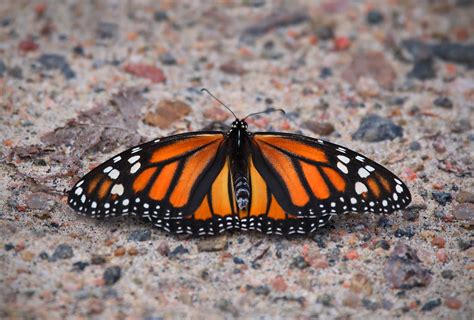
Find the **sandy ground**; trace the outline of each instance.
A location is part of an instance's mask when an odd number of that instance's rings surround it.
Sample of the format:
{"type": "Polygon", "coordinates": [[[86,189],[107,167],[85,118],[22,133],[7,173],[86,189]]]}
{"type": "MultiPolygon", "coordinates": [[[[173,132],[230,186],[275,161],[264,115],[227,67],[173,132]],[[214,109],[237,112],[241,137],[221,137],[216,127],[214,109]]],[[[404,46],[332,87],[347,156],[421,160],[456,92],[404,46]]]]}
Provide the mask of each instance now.
{"type": "Polygon", "coordinates": [[[106,318],[112,319],[313,318],[329,319],[408,318],[473,319],[473,166],[474,48],[473,1],[226,1],[218,5],[211,1],[140,1],[2,1],[0,5],[0,285],[0,318],[13,319],[106,318]],[[275,113],[252,119],[249,129],[298,132],[340,143],[386,165],[409,185],[414,198],[411,208],[385,217],[352,214],[335,219],[333,225],[315,235],[297,238],[275,237],[240,232],[209,239],[172,236],[130,217],[101,222],[76,215],[65,203],[65,193],[87,170],[134,144],[168,134],[228,125],[233,117],[198,90],[206,86],[241,115],[273,107],[287,110],[285,117],[275,113]],[[380,115],[367,129],[360,124],[370,114],[380,115]]]}

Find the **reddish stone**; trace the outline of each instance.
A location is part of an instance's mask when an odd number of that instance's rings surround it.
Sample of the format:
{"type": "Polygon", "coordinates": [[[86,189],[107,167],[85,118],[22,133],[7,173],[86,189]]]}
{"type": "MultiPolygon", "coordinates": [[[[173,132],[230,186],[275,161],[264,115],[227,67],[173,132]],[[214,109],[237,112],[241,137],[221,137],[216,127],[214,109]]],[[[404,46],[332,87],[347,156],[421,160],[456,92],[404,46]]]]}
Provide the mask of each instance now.
{"type": "Polygon", "coordinates": [[[277,275],[271,282],[272,289],[278,292],[285,292],[288,287],[284,279],[281,275],[277,275]]]}
{"type": "Polygon", "coordinates": [[[37,50],[39,46],[34,41],[30,39],[26,39],[26,40],[21,41],[18,46],[20,51],[25,52],[29,52],[37,50]]]}
{"type": "Polygon", "coordinates": [[[437,247],[440,248],[444,248],[445,246],[445,242],[446,242],[444,238],[437,236],[438,237],[434,237],[431,242],[432,245],[437,247]]]}
{"type": "Polygon", "coordinates": [[[351,43],[350,39],[346,37],[336,37],[333,42],[334,48],[337,51],[342,51],[346,50],[350,47],[351,43]]]}
{"type": "Polygon", "coordinates": [[[446,263],[448,260],[448,256],[445,250],[446,249],[441,249],[437,251],[436,256],[439,262],[444,263],[446,263]]]}
{"type": "Polygon", "coordinates": [[[139,77],[146,78],[150,80],[155,83],[160,83],[165,81],[166,79],[162,70],[152,65],[137,63],[139,64],[128,64],[124,66],[124,71],[139,77]]]}
{"type": "Polygon", "coordinates": [[[181,101],[177,100],[161,100],[156,110],[149,112],[145,115],[144,122],[149,125],[153,126],[157,126],[163,129],[169,128],[175,122],[182,119],[192,111],[191,107],[185,103],[181,101]]]}
{"type": "Polygon", "coordinates": [[[114,256],[122,256],[124,255],[126,251],[124,247],[121,247],[117,248],[114,252],[114,256]]]}
{"type": "Polygon", "coordinates": [[[445,304],[448,308],[456,310],[460,309],[462,307],[462,303],[459,299],[452,297],[445,299],[445,304]]]}
{"type": "Polygon", "coordinates": [[[359,258],[359,255],[357,251],[355,250],[350,250],[346,253],[345,257],[350,260],[355,260],[359,258]]]}

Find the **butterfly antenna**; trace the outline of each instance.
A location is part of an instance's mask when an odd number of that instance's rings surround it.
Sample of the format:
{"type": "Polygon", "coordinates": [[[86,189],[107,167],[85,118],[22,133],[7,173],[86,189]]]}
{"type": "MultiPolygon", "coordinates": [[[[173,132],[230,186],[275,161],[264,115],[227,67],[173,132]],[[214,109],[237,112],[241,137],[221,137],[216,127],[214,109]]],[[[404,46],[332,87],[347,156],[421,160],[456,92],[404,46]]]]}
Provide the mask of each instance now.
{"type": "Polygon", "coordinates": [[[226,105],[220,100],[215,96],[208,90],[206,88],[202,88],[201,91],[201,92],[205,92],[217,101],[229,111],[230,111],[235,118],[238,119],[234,112],[226,105]]]}
{"type": "Polygon", "coordinates": [[[266,110],[254,113],[252,113],[243,118],[243,120],[245,120],[250,117],[253,116],[260,114],[266,114],[274,112],[280,112],[284,115],[287,113],[282,109],[277,109],[271,108],[266,110]]]}

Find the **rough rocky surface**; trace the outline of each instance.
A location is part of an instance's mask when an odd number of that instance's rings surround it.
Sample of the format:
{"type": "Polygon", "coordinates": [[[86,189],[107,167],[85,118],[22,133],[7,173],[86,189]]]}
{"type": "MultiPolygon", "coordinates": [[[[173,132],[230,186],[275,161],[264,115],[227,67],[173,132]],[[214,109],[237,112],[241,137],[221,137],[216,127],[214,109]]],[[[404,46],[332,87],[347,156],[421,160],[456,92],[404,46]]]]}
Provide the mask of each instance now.
{"type": "Polygon", "coordinates": [[[473,1],[284,1],[280,0],[216,1],[0,1],[0,319],[96,318],[101,319],[206,319],[239,318],[357,319],[404,318],[472,319],[473,310],[474,239],[472,229],[474,71],[473,67],[474,7],[473,1]],[[333,224],[315,235],[291,238],[236,232],[217,238],[199,239],[169,235],[129,216],[103,222],[77,215],[65,205],[65,192],[85,173],[108,158],[132,146],[165,135],[203,129],[226,129],[233,116],[199,90],[204,86],[240,115],[273,108],[285,108],[286,116],[274,112],[249,119],[249,130],[298,132],[347,146],[387,166],[407,183],[415,199],[411,208],[385,217],[351,214],[333,218],[333,224]],[[370,114],[380,117],[361,126],[370,114]],[[360,137],[351,137],[357,131],[366,132],[360,137]]]}

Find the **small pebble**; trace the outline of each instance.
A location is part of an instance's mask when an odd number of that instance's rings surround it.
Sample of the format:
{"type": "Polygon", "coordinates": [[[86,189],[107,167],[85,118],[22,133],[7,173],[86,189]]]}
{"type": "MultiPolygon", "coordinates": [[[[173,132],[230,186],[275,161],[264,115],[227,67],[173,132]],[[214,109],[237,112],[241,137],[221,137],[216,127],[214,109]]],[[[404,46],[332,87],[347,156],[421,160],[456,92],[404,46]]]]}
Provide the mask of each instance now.
{"type": "Polygon", "coordinates": [[[39,254],[39,257],[43,260],[48,260],[49,256],[47,252],[43,251],[39,254]]]}
{"type": "Polygon", "coordinates": [[[288,287],[284,279],[281,275],[277,275],[271,282],[271,285],[274,291],[279,292],[285,292],[288,287]]]}
{"type": "Polygon", "coordinates": [[[157,22],[162,22],[168,20],[168,16],[166,11],[156,11],[153,16],[154,20],[157,22]]]}
{"type": "Polygon", "coordinates": [[[121,268],[118,266],[111,266],[106,269],[103,274],[103,278],[105,285],[110,286],[116,283],[121,277],[121,268]]]}
{"type": "Polygon", "coordinates": [[[452,109],[453,105],[452,100],[447,97],[437,97],[433,102],[434,105],[443,108],[448,109],[452,109]]]}
{"type": "Polygon", "coordinates": [[[4,77],[3,76],[6,70],[6,66],[3,61],[3,60],[0,59],[0,77],[4,77]]]}
{"type": "Polygon", "coordinates": [[[375,114],[370,114],[361,120],[360,126],[357,130],[351,137],[356,140],[360,140],[370,142],[376,142],[390,139],[391,140],[397,137],[403,137],[403,128],[399,126],[394,124],[391,120],[383,118],[375,114]]]}
{"type": "Polygon", "coordinates": [[[199,252],[210,252],[221,251],[226,249],[228,245],[227,238],[226,236],[222,236],[218,237],[212,237],[201,240],[198,242],[197,247],[199,252]]]}
{"type": "Polygon", "coordinates": [[[328,67],[323,67],[320,72],[320,75],[319,75],[321,79],[326,79],[332,76],[333,74],[332,69],[328,67]]]}
{"type": "Polygon", "coordinates": [[[355,293],[362,293],[367,296],[371,295],[373,290],[372,285],[373,287],[372,283],[367,276],[361,273],[356,273],[352,278],[350,282],[350,290],[355,293]]]}
{"type": "Polygon", "coordinates": [[[471,223],[474,223],[474,204],[472,203],[462,203],[457,205],[453,208],[453,209],[452,213],[455,218],[459,220],[465,220],[471,223]]]}
{"type": "Polygon", "coordinates": [[[350,250],[345,254],[345,258],[349,260],[355,260],[359,258],[359,255],[357,251],[355,250],[350,250]]]}
{"type": "Polygon", "coordinates": [[[8,70],[8,75],[14,78],[19,79],[23,79],[23,73],[22,68],[18,66],[14,66],[14,67],[8,70]]]}
{"type": "Polygon", "coordinates": [[[346,50],[351,46],[351,42],[349,38],[345,37],[335,37],[333,41],[334,49],[337,51],[342,51],[346,50]]]}
{"type": "Polygon", "coordinates": [[[433,238],[431,242],[432,245],[435,246],[439,248],[444,248],[446,242],[444,238],[439,236],[437,236],[433,238]]]}
{"type": "Polygon", "coordinates": [[[319,39],[325,41],[325,40],[329,40],[334,38],[334,32],[332,27],[330,26],[322,26],[316,29],[316,34],[318,38],[319,39]]]}
{"type": "Polygon", "coordinates": [[[434,214],[437,218],[441,219],[445,219],[447,214],[446,213],[443,209],[436,209],[434,212],[434,214]]]}
{"type": "Polygon", "coordinates": [[[323,249],[327,247],[327,246],[324,240],[326,237],[322,235],[318,234],[317,234],[313,237],[313,241],[317,244],[319,248],[323,249]]]}
{"type": "Polygon", "coordinates": [[[380,240],[375,244],[375,248],[381,248],[385,250],[389,250],[390,249],[390,245],[388,241],[384,240],[380,240]]]}
{"type": "Polygon", "coordinates": [[[467,240],[467,241],[462,239],[458,239],[457,241],[458,247],[460,251],[465,251],[470,248],[473,247],[474,241],[474,240],[467,240]]]}
{"type": "Polygon", "coordinates": [[[297,268],[302,270],[308,267],[309,267],[309,263],[306,261],[304,257],[300,255],[294,258],[291,264],[291,267],[297,268]]]}
{"type": "Polygon", "coordinates": [[[410,143],[409,147],[411,151],[417,151],[421,150],[421,145],[418,141],[414,141],[410,143]]]}
{"type": "Polygon", "coordinates": [[[408,209],[403,211],[403,218],[408,221],[413,221],[417,220],[420,214],[418,209],[408,209]]]}
{"type": "Polygon", "coordinates": [[[144,64],[138,63],[134,64],[130,63],[131,64],[126,64],[123,68],[124,71],[138,77],[145,78],[150,80],[154,83],[158,83],[165,82],[166,78],[162,70],[150,64],[144,64]]]}
{"type": "Polygon", "coordinates": [[[90,265],[88,264],[90,263],[82,261],[78,261],[78,262],[73,263],[72,267],[73,265],[72,271],[76,272],[80,272],[84,270],[85,270],[86,267],[90,265]]]}
{"type": "Polygon", "coordinates": [[[175,57],[169,52],[165,52],[159,56],[160,62],[165,65],[176,65],[177,62],[175,57]]]}
{"type": "Polygon", "coordinates": [[[442,263],[446,263],[448,260],[448,256],[445,249],[439,249],[436,253],[436,257],[438,261],[442,263]]]}
{"type": "Polygon", "coordinates": [[[91,258],[91,264],[96,265],[101,265],[106,263],[107,261],[105,257],[101,255],[99,255],[93,254],[91,258]]]}
{"type": "Polygon", "coordinates": [[[7,251],[13,250],[15,247],[12,243],[8,243],[4,245],[4,249],[7,251]]]}
{"type": "Polygon", "coordinates": [[[244,260],[238,257],[233,257],[233,262],[236,264],[245,264],[244,260]]]}
{"type": "Polygon", "coordinates": [[[381,23],[384,21],[384,17],[382,13],[380,11],[376,10],[372,10],[367,13],[367,23],[370,25],[376,25],[381,23]]]}
{"type": "Polygon", "coordinates": [[[327,136],[334,132],[335,128],[332,124],[328,122],[324,122],[308,120],[309,121],[305,121],[303,125],[311,131],[316,134],[322,136],[327,136]]]}
{"type": "Polygon", "coordinates": [[[435,72],[433,59],[430,57],[425,59],[420,59],[416,61],[412,69],[408,74],[409,79],[410,78],[415,78],[419,80],[427,80],[432,79],[436,77],[436,72],[435,72]]]}
{"type": "Polygon", "coordinates": [[[116,23],[104,22],[99,22],[96,30],[96,34],[98,38],[105,39],[110,39],[115,38],[118,34],[118,26],[116,23]]]}
{"type": "Polygon", "coordinates": [[[74,255],[73,250],[71,246],[67,244],[60,244],[55,250],[52,257],[54,259],[68,259],[73,257],[74,255]]]}
{"type": "Polygon", "coordinates": [[[430,300],[424,304],[422,308],[421,307],[421,311],[431,311],[440,306],[442,303],[440,298],[435,299],[431,300],[430,300]]]}
{"type": "Polygon", "coordinates": [[[441,273],[442,278],[446,279],[451,280],[455,278],[454,272],[451,270],[443,270],[441,273]]]}
{"type": "Polygon", "coordinates": [[[459,299],[452,297],[448,297],[450,298],[445,298],[445,304],[448,308],[456,310],[460,309],[462,307],[462,303],[459,299]]]}
{"type": "Polygon", "coordinates": [[[456,200],[460,203],[474,203],[474,193],[462,190],[458,192],[458,193],[456,196],[456,200]]]}
{"type": "Polygon", "coordinates": [[[21,41],[18,46],[19,50],[26,53],[27,52],[31,52],[37,50],[39,47],[40,46],[31,39],[27,39],[22,41],[21,41]]]}
{"type": "Polygon", "coordinates": [[[128,237],[128,240],[143,242],[143,241],[147,241],[151,239],[151,230],[149,229],[140,229],[132,231],[128,237]]]}
{"type": "Polygon", "coordinates": [[[247,285],[246,288],[247,290],[252,291],[257,295],[262,295],[267,296],[270,292],[271,291],[269,287],[270,286],[264,285],[255,286],[247,285]]]}
{"type": "Polygon", "coordinates": [[[158,247],[158,252],[163,256],[168,256],[170,252],[170,249],[167,243],[165,242],[161,242],[158,247]]]}
{"type": "Polygon", "coordinates": [[[124,256],[126,252],[125,248],[124,247],[121,247],[117,248],[114,252],[114,256],[120,257],[118,256],[124,256]]]}
{"type": "Polygon", "coordinates": [[[138,254],[139,252],[137,248],[133,246],[129,248],[128,247],[127,253],[128,251],[128,255],[133,256],[139,255],[138,254]]]}
{"type": "Polygon", "coordinates": [[[333,297],[331,295],[327,294],[323,294],[317,298],[317,302],[318,302],[327,307],[331,307],[333,304],[333,297]]]}
{"type": "Polygon", "coordinates": [[[186,116],[191,113],[192,109],[188,104],[179,100],[163,100],[158,103],[158,106],[151,111],[146,113],[144,119],[143,119],[145,123],[152,126],[156,126],[163,129],[169,128],[175,122],[182,119],[186,116]]]}
{"type": "Polygon", "coordinates": [[[50,70],[58,69],[62,72],[66,79],[70,79],[75,77],[75,72],[72,70],[65,57],[61,55],[57,54],[42,54],[38,59],[38,61],[45,69],[50,70]]]}
{"type": "Polygon", "coordinates": [[[452,197],[451,193],[445,192],[433,191],[432,193],[433,199],[437,201],[438,203],[442,205],[446,205],[447,203],[452,201],[452,197]]]}
{"type": "Polygon", "coordinates": [[[181,244],[180,244],[172,251],[167,255],[171,258],[178,256],[179,255],[190,253],[188,252],[190,251],[186,248],[181,244]]]}
{"type": "Polygon", "coordinates": [[[237,318],[239,315],[239,309],[232,304],[232,302],[227,299],[220,299],[217,301],[215,306],[219,309],[224,312],[229,313],[235,318],[237,318]]]}
{"type": "Polygon", "coordinates": [[[363,305],[367,310],[374,311],[380,308],[380,304],[379,303],[363,297],[362,302],[363,305]]]}

